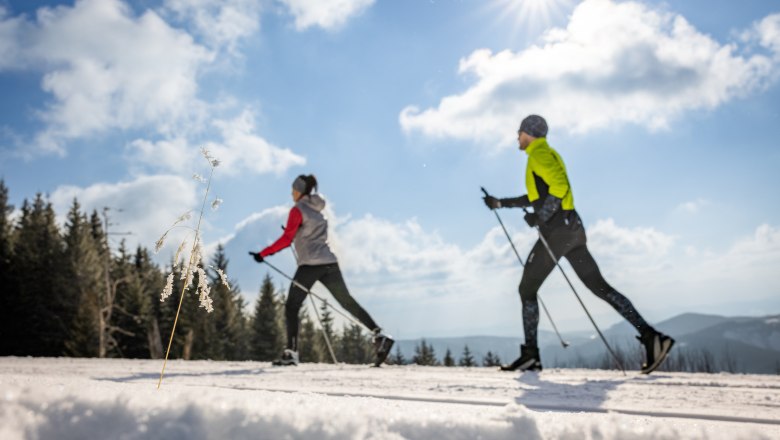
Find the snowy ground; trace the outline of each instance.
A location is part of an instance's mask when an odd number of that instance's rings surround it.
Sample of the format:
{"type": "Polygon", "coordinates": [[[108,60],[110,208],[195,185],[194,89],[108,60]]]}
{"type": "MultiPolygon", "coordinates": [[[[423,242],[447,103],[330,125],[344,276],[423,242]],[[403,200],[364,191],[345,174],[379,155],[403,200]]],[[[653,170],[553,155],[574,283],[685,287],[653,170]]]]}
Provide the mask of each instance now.
{"type": "Polygon", "coordinates": [[[155,389],[162,362],[158,361],[64,359],[0,358],[0,439],[366,439],[644,439],[780,439],[780,376],[662,373],[648,376],[610,371],[578,370],[546,370],[542,373],[501,373],[489,368],[399,367],[369,368],[365,366],[305,365],[283,368],[252,362],[169,361],[161,390],[155,389]]]}

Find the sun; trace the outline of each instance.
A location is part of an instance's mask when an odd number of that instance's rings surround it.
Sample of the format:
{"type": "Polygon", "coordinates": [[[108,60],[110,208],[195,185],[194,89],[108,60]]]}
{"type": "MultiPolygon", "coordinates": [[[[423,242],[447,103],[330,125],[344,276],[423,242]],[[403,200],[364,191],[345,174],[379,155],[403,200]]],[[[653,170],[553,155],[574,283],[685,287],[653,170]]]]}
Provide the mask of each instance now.
{"type": "Polygon", "coordinates": [[[510,22],[511,32],[514,36],[518,31],[522,31],[527,35],[538,34],[543,32],[551,26],[556,21],[566,16],[573,8],[578,0],[491,0],[490,9],[496,11],[497,18],[501,23],[510,22]]]}

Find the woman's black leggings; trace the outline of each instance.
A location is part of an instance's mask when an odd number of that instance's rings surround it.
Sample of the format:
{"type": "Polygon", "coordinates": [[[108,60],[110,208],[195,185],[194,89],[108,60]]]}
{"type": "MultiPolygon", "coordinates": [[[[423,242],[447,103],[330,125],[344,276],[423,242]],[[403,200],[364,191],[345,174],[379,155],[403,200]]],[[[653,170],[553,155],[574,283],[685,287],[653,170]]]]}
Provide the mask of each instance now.
{"type": "Polygon", "coordinates": [[[519,291],[522,303],[522,312],[526,346],[537,346],[537,331],[539,320],[539,311],[537,295],[540,286],[555,267],[556,261],[562,257],[567,259],[580,279],[589,290],[609,304],[642,334],[652,329],[627,298],[609,285],[602,275],[594,259],[587,248],[585,231],[578,216],[574,212],[570,223],[543,234],[557,260],[552,259],[542,240],[538,240],[529,254],[519,287],[519,291]]]}
{"type": "MultiPolygon", "coordinates": [[[[299,266],[294,276],[294,280],[299,283],[307,289],[311,289],[315,282],[319,281],[326,287],[341,306],[369,329],[373,330],[378,327],[371,317],[357,302],[350,294],[344,280],[337,263],[321,265],[303,265],[299,266]]],[[[297,341],[299,325],[299,312],[308,293],[293,283],[290,288],[285,306],[287,335],[287,348],[297,351],[297,341]]]]}

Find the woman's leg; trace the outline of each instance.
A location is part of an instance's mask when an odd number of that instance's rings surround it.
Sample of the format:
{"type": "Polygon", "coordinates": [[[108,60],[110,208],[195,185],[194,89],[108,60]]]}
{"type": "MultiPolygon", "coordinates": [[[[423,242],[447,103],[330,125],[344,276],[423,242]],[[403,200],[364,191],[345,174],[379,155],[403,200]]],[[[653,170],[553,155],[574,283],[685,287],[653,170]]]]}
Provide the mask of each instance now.
{"type": "Polygon", "coordinates": [[[365,309],[364,310],[350,294],[337,263],[325,265],[325,274],[318,280],[328,289],[339,304],[347,311],[372,331],[378,328],[377,325],[365,309]]]}
{"type": "MultiPolygon", "coordinates": [[[[308,292],[298,287],[295,283],[291,283],[289,293],[285,305],[286,324],[287,336],[287,348],[297,352],[297,341],[299,325],[299,313],[308,292]]],[[[307,266],[299,266],[294,276],[294,281],[300,284],[307,289],[310,289],[317,280],[323,273],[322,266],[307,266]]]]}

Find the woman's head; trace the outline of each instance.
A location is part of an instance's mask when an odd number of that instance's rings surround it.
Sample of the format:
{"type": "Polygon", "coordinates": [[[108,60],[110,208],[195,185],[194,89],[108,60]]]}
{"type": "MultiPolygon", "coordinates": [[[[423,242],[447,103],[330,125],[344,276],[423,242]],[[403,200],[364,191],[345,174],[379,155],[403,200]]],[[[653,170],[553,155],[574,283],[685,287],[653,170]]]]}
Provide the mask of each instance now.
{"type": "Polygon", "coordinates": [[[317,192],[318,183],[314,175],[310,174],[311,175],[299,175],[294,181],[292,185],[292,196],[294,201],[298,201],[302,197],[307,195],[311,195],[313,192],[317,192]]]}

